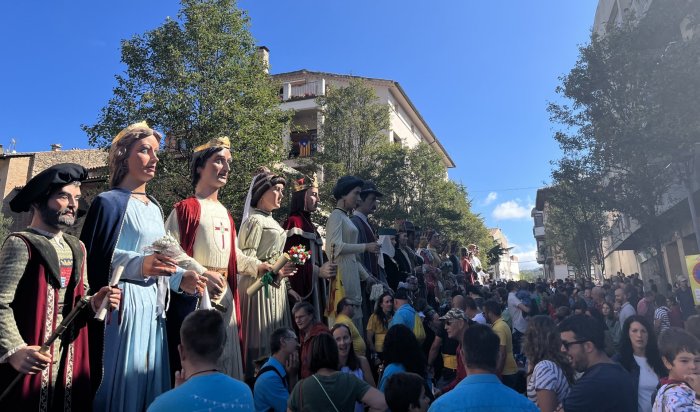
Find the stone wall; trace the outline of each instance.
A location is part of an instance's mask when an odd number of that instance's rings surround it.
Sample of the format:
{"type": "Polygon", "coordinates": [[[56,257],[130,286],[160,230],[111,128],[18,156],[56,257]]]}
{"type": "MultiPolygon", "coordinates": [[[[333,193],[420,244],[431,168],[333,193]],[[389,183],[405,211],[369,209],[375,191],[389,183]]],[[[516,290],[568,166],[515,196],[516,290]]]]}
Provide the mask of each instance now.
{"type": "MultiPolygon", "coordinates": [[[[65,163],[77,163],[89,169],[89,180],[83,183],[81,190],[83,194],[80,206],[85,211],[95,195],[107,189],[105,184],[107,172],[106,164],[107,160],[107,152],[102,150],[86,149],[73,149],[75,150],[40,152],[7,156],[0,159],[0,183],[3,187],[2,214],[9,217],[13,220],[10,230],[15,231],[21,230],[28,226],[31,221],[31,213],[13,213],[9,207],[9,202],[18,193],[17,189],[25,185],[27,181],[42,171],[56,164],[65,163]]],[[[82,218],[76,226],[67,231],[72,234],[78,234],[82,226],[82,218]]]]}
{"type": "Polygon", "coordinates": [[[72,150],[60,151],[38,152],[34,153],[32,167],[30,176],[32,177],[49,167],[56,164],[63,163],[76,163],[81,165],[88,169],[105,166],[107,163],[107,152],[102,150],[90,149],[74,149],[72,150]]]}

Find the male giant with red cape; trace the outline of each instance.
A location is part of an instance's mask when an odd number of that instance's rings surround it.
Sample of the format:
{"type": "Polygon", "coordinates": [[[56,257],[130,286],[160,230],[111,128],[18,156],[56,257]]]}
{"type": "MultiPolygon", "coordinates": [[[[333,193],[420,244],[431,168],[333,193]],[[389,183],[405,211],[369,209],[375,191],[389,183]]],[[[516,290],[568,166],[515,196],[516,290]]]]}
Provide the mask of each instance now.
{"type": "MultiPolygon", "coordinates": [[[[2,404],[2,410],[53,411],[90,410],[92,406],[92,392],[90,388],[90,368],[86,322],[92,312],[83,310],[46,352],[41,348],[82,298],[86,297],[89,289],[86,274],[85,247],[76,237],[63,233],[63,229],[72,226],[78,216],[78,202],[81,194],[80,183],[88,177],[87,170],[80,165],[67,163],[53,166],[33,177],[10,202],[11,209],[16,213],[33,211],[32,221],[28,229],[8,235],[0,252],[0,349],[0,389],[9,391],[2,404]],[[25,374],[15,386],[8,386],[19,374],[25,374]]],[[[98,309],[104,299],[108,299],[114,309],[119,305],[120,289],[104,286],[89,301],[93,311],[98,309]]]]}
{"type": "MultiPolygon", "coordinates": [[[[237,291],[237,273],[255,276],[268,270],[270,266],[240,252],[236,244],[236,230],[232,216],[218,200],[219,191],[228,181],[231,159],[229,138],[219,137],[195,148],[191,163],[191,176],[195,195],[176,204],[166,222],[166,230],[179,240],[184,251],[193,259],[192,264],[197,272],[207,278],[207,289],[215,308],[222,312],[226,323],[227,337],[225,348],[219,360],[219,370],[241,381],[244,375],[241,342],[242,335],[239,326],[240,308],[237,291]]],[[[167,326],[171,371],[180,370],[180,362],[177,347],[180,342],[180,327],[185,317],[198,306],[199,297],[180,294],[171,294],[172,301],[168,310],[167,326]]]]}

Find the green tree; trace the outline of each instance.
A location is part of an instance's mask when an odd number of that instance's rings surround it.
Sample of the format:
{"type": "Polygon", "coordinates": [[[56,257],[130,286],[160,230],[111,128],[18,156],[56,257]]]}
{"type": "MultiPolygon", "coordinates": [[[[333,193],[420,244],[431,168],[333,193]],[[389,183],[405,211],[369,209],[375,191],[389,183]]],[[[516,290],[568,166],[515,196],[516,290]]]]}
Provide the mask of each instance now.
{"type": "Polygon", "coordinates": [[[599,183],[600,179],[596,176],[582,174],[582,167],[575,162],[563,160],[558,163],[558,169],[553,172],[554,183],[548,198],[547,223],[546,221],[547,240],[562,256],[567,263],[575,268],[576,276],[585,279],[590,279],[591,267],[594,263],[600,265],[604,273],[604,260],[602,244],[604,238],[608,233],[607,216],[605,206],[600,197],[599,183]]]}
{"type": "Polygon", "coordinates": [[[169,146],[160,155],[160,164],[156,179],[149,184],[149,191],[156,193],[167,213],[174,202],[192,194],[188,165],[193,148],[217,136],[230,136],[232,145],[231,152],[233,158],[230,182],[220,193],[222,202],[233,209],[235,216],[239,217],[253,170],[262,165],[272,167],[282,159],[282,138],[292,114],[279,110],[278,87],[265,72],[264,64],[257,54],[257,47],[249,31],[249,20],[244,11],[238,9],[234,0],[181,0],[182,7],[176,20],[167,19],[161,26],[121,42],[121,60],[126,66],[124,73],[116,75],[117,84],[112,97],[101,111],[95,124],[83,126],[93,146],[107,148],[116,134],[125,126],[144,119],[153,127],[165,132],[169,146]]]}
{"type": "Polygon", "coordinates": [[[317,98],[324,120],[318,136],[319,150],[314,159],[316,165],[323,168],[324,182],[323,193],[329,193],[338,177],[345,175],[367,176],[374,163],[370,160],[377,157],[373,155],[387,140],[386,131],[389,126],[389,106],[379,103],[373,88],[361,79],[352,79],[347,87],[329,87],[326,94],[317,98]]]}
{"type": "MultiPolygon", "coordinates": [[[[697,75],[700,52],[700,35],[682,39],[681,22],[688,16],[696,21],[700,16],[700,2],[653,2],[648,12],[638,23],[626,23],[602,37],[593,36],[590,44],[581,47],[578,61],[557,90],[568,102],[548,106],[552,119],[564,127],[555,136],[564,154],[564,160],[579,165],[579,173],[597,176],[601,180],[596,194],[609,211],[625,213],[643,225],[640,234],[645,240],[645,246],[661,251],[661,237],[668,224],[660,216],[665,198],[675,182],[674,169],[669,167],[681,154],[691,152],[700,135],[700,119],[695,111],[700,103],[700,79],[697,75]]],[[[657,267],[664,273],[663,256],[657,253],[657,267]]]]}
{"type": "Polygon", "coordinates": [[[502,257],[507,251],[501,244],[494,239],[492,242],[492,246],[487,250],[486,255],[486,264],[488,268],[494,266],[500,262],[502,257]]]}
{"type": "Polygon", "coordinates": [[[409,148],[396,144],[386,144],[374,151],[372,161],[375,166],[367,171],[367,175],[361,176],[373,180],[385,195],[375,215],[375,220],[382,226],[391,226],[398,219],[408,218],[420,227],[434,229],[443,234],[446,240],[454,241],[461,245],[472,243],[478,244],[485,250],[493,243],[482,218],[472,213],[467,191],[463,185],[447,179],[444,167],[438,154],[423,142],[413,148],[409,148]]]}
{"type": "MultiPolygon", "coordinates": [[[[441,158],[428,145],[423,143],[411,148],[389,142],[385,132],[389,125],[389,107],[378,102],[374,90],[361,79],[353,79],[348,86],[329,89],[328,93],[316,99],[322,109],[324,121],[319,134],[319,146],[322,148],[313,160],[324,171],[324,182],[320,192],[329,194],[338,177],[348,174],[372,180],[384,194],[374,218],[380,227],[391,227],[397,219],[409,218],[418,226],[437,230],[450,240],[463,244],[476,243],[486,249],[492,242],[482,219],[471,212],[466,189],[463,185],[448,180],[441,158]]],[[[326,208],[334,207],[334,201],[329,195],[325,198],[326,208]]]]}

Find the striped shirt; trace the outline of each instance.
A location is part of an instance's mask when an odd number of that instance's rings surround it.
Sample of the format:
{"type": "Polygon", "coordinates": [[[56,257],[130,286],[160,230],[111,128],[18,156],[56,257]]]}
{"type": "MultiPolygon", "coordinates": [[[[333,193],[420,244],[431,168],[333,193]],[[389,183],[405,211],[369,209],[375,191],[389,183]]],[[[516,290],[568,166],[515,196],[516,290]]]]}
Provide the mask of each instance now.
{"type": "Polygon", "coordinates": [[[654,316],[654,320],[660,320],[660,326],[659,333],[671,327],[670,326],[670,319],[669,315],[670,311],[667,306],[661,306],[655,310],[654,316]]]}
{"type": "Polygon", "coordinates": [[[536,364],[532,373],[528,378],[527,387],[527,395],[530,400],[536,403],[536,394],[537,390],[548,390],[552,391],[556,394],[559,404],[565,399],[571,389],[563,371],[555,362],[548,360],[542,360],[536,364]]]}

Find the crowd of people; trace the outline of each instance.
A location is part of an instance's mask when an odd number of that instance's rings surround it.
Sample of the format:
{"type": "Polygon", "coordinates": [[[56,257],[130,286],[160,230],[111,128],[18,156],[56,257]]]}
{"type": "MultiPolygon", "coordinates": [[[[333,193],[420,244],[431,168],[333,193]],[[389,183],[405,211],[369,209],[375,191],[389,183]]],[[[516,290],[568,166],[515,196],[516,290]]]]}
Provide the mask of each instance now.
{"type": "Polygon", "coordinates": [[[371,219],[383,195],[374,184],[353,176],[339,177],[331,194],[336,203],[322,229],[311,218],[323,196],[314,177],[293,179],[262,169],[252,177],[238,232],[230,212],[219,201],[219,192],[230,179],[230,140],[221,136],[195,148],[190,167],[193,195],[175,204],[167,220],[147,185],[156,175],[161,135],[142,122],[127,127],[114,137],[109,152],[110,188],[92,201],[79,239],[64,233],[79,218],[80,183],[89,177],[84,167],[70,163],[53,166],[32,178],[9,204],[14,212],[33,212],[31,226],[8,237],[0,252],[0,400],[3,410],[185,411],[198,410],[317,411],[463,411],[468,410],[537,411],[688,411],[700,409],[700,322],[686,278],[660,295],[657,285],[619,274],[596,285],[589,281],[521,282],[493,280],[485,273],[475,244],[462,247],[434,230],[417,228],[407,218],[388,228],[376,228],[371,219]],[[291,192],[290,211],[282,225],[273,216],[286,192],[291,192]],[[311,254],[306,261],[288,256],[299,246],[311,254]]]}

